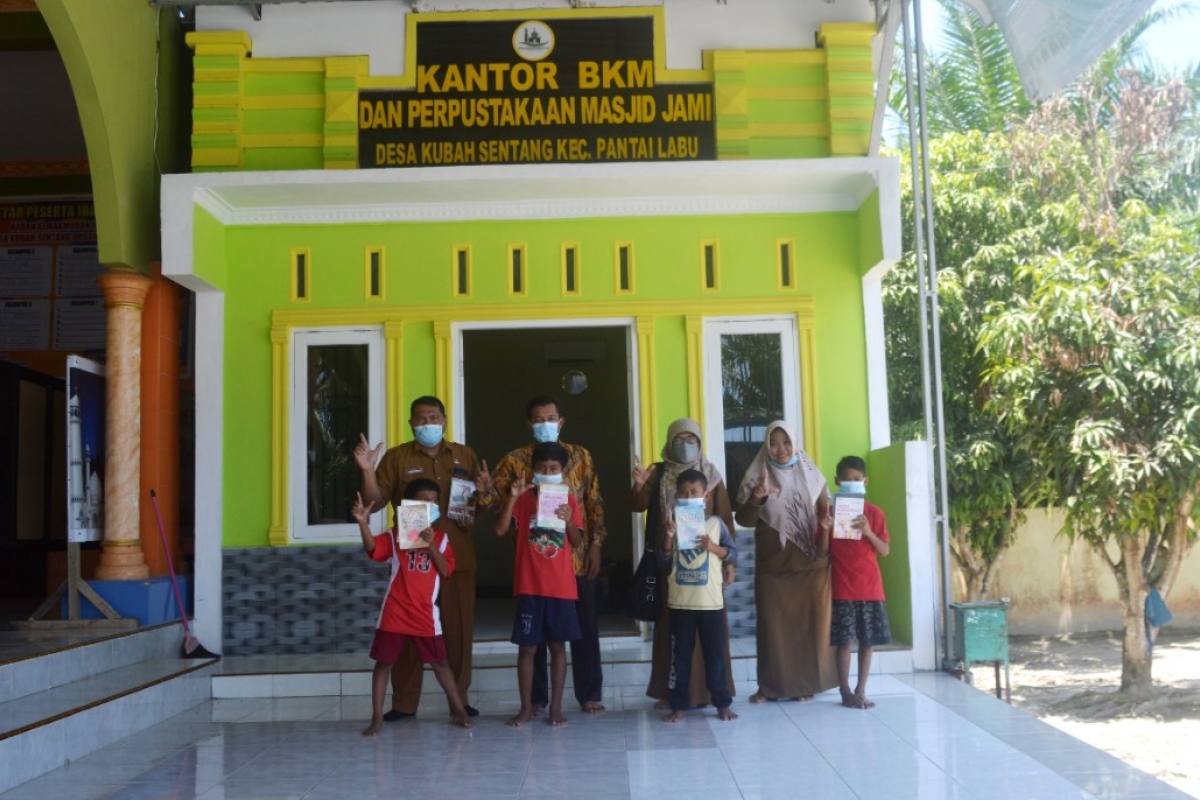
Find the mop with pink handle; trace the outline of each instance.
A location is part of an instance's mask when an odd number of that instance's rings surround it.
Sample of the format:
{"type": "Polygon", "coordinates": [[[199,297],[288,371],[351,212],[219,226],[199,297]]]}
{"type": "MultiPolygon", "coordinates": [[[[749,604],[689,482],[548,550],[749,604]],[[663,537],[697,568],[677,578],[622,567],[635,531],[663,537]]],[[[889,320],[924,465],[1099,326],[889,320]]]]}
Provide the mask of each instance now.
{"type": "Polygon", "coordinates": [[[184,640],[182,648],[182,654],[184,658],[219,658],[220,656],[205,649],[191,632],[183,599],[179,586],[160,510],[155,491],[151,489],[150,494],[164,551],[166,557],[172,584],[181,618],[184,634],[184,640]]]}

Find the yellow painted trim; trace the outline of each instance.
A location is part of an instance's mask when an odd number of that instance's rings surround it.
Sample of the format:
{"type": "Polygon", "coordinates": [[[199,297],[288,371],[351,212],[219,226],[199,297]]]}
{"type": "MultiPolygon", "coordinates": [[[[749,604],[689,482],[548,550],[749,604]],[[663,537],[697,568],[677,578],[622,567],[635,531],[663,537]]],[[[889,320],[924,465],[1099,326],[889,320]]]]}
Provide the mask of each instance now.
{"type": "Polygon", "coordinates": [[[191,163],[195,167],[221,167],[226,166],[239,167],[241,163],[241,152],[239,148],[193,148],[191,163]]]}
{"type": "Polygon", "coordinates": [[[642,449],[641,458],[643,466],[655,462],[658,450],[655,446],[655,437],[659,435],[657,401],[654,378],[656,367],[654,332],[656,320],[653,315],[645,314],[636,316],[636,334],[638,342],[639,406],[642,412],[640,437],[642,449]]]}
{"type": "Polygon", "coordinates": [[[505,274],[507,285],[507,292],[509,297],[519,298],[528,296],[528,278],[529,274],[528,263],[527,245],[523,243],[519,244],[510,243],[507,247],[507,257],[505,274]],[[520,291],[514,289],[514,274],[513,265],[514,257],[516,253],[520,253],[519,275],[520,291]]]}
{"type": "Polygon", "coordinates": [[[289,278],[291,301],[304,303],[310,301],[312,296],[312,263],[311,252],[309,248],[293,248],[291,252],[289,278]],[[298,259],[303,256],[304,287],[305,291],[301,296],[299,289],[299,272],[300,265],[298,259]]]}
{"type": "Polygon", "coordinates": [[[406,419],[404,415],[403,354],[403,333],[404,323],[400,320],[388,320],[384,324],[386,370],[385,404],[386,426],[385,437],[389,448],[400,444],[404,438],[406,419]]]}
{"type": "Polygon", "coordinates": [[[452,246],[451,273],[451,293],[453,297],[467,299],[472,296],[473,280],[473,263],[471,246],[467,244],[460,244],[452,246]],[[465,254],[465,291],[460,291],[459,270],[460,254],[465,254]]]}
{"type": "Polygon", "coordinates": [[[685,319],[686,341],[687,387],[688,413],[691,418],[698,421],[704,421],[704,373],[703,342],[703,318],[697,315],[688,315],[685,319]]]}
{"type": "Polygon", "coordinates": [[[275,73],[279,74],[296,73],[324,73],[326,69],[326,59],[321,57],[302,58],[268,58],[250,59],[246,62],[245,69],[246,73],[268,74],[275,73]]]}
{"type": "Polygon", "coordinates": [[[699,249],[700,271],[700,285],[702,292],[719,292],[721,288],[720,253],[718,240],[701,240],[699,249]],[[711,247],[712,251],[713,273],[713,286],[707,286],[707,250],[711,247]]]}
{"type": "Polygon", "coordinates": [[[588,301],[567,304],[542,302],[515,305],[504,302],[462,305],[450,304],[435,306],[374,306],[367,308],[312,309],[302,308],[278,309],[272,312],[272,323],[294,327],[312,327],[380,325],[396,322],[451,323],[481,321],[539,319],[593,319],[617,317],[681,317],[692,315],[703,317],[757,316],[798,314],[803,319],[812,318],[814,306],[811,296],[800,295],[790,297],[731,299],[703,298],[680,300],[624,300],[617,306],[610,300],[588,301]]]}
{"type": "Polygon", "coordinates": [[[616,241],[614,245],[613,259],[614,277],[614,292],[619,295],[628,295],[636,293],[634,245],[632,241],[616,241]],[[626,261],[628,284],[628,288],[621,288],[621,255],[623,247],[627,253],[626,261]]]}
{"type": "Polygon", "coordinates": [[[823,101],[828,99],[830,93],[826,87],[757,87],[751,86],[744,89],[748,99],[759,100],[798,101],[823,101]]]}
{"type": "Polygon", "coordinates": [[[799,368],[802,416],[802,426],[805,450],[820,468],[821,456],[818,421],[816,376],[817,372],[815,364],[815,346],[816,332],[814,315],[810,313],[797,313],[797,323],[799,343],[799,368]]]}
{"type": "Polygon", "coordinates": [[[244,148],[258,147],[263,148],[288,148],[292,147],[301,148],[314,148],[324,146],[324,135],[319,133],[315,134],[305,134],[291,133],[289,134],[258,134],[254,135],[242,134],[241,143],[244,148]]]}
{"type": "Polygon", "coordinates": [[[582,275],[580,254],[581,250],[578,242],[562,242],[560,246],[560,280],[561,294],[565,297],[582,296],[582,288],[581,283],[582,275]],[[569,251],[574,251],[574,280],[575,286],[573,290],[568,289],[567,273],[568,268],[567,255],[569,251]]]}
{"type": "Polygon", "coordinates": [[[252,41],[250,36],[242,31],[225,31],[223,32],[190,32],[185,35],[185,43],[194,50],[205,47],[205,54],[213,53],[212,48],[235,48],[238,55],[248,55],[252,49],[252,41]]]}
{"type": "MultiPolygon", "coordinates": [[[[435,396],[442,400],[446,408],[451,410],[454,406],[453,385],[453,368],[451,340],[451,324],[449,320],[436,320],[433,326],[435,345],[435,396]]],[[[454,421],[451,415],[447,414],[445,439],[453,441],[454,437],[454,421]]]]}
{"type": "Polygon", "coordinates": [[[777,287],[782,291],[794,291],[797,285],[796,272],[796,247],[794,238],[781,238],[776,240],[776,265],[777,287]],[[788,276],[791,283],[785,283],[783,279],[782,258],[781,249],[785,244],[788,248],[788,276]]]}
{"type": "Polygon", "coordinates": [[[386,295],[385,279],[386,273],[385,248],[381,246],[367,247],[364,252],[364,295],[366,300],[372,302],[385,300],[386,295]],[[375,295],[371,294],[371,265],[372,255],[378,255],[378,285],[379,293],[375,295]]]}
{"type": "Polygon", "coordinates": [[[194,96],[193,103],[193,108],[237,108],[240,102],[241,94],[223,94],[221,95],[198,95],[194,96]]]}
{"type": "Polygon", "coordinates": [[[268,541],[272,547],[288,546],[290,539],[290,520],[288,512],[288,487],[290,472],[288,457],[289,449],[288,431],[290,412],[290,394],[288,390],[290,379],[290,359],[287,351],[292,329],[284,323],[274,322],[270,332],[272,363],[271,383],[272,387],[271,442],[271,514],[268,541]]]}
{"type": "Polygon", "coordinates": [[[326,105],[326,95],[296,95],[274,96],[263,95],[243,96],[241,102],[242,110],[312,109],[324,109],[326,105]]]}

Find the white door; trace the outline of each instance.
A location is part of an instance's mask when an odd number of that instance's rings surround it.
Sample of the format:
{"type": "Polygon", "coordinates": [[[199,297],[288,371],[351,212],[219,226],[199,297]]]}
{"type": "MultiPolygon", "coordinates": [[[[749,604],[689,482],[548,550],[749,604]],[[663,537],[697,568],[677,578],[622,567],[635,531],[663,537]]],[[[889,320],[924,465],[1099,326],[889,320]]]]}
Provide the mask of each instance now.
{"type": "MultiPolygon", "coordinates": [[[[708,318],[704,323],[704,351],[706,412],[704,446],[706,457],[720,469],[733,500],[746,469],[761,447],[768,423],[781,419],[790,423],[802,439],[796,319],[792,317],[708,318]]],[[[803,440],[795,445],[803,448],[803,440]]]]}
{"type": "MultiPolygon", "coordinates": [[[[385,367],[382,329],[331,328],[294,331],[292,355],[292,395],[289,446],[291,517],[291,540],[298,542],[359,542],[358,528],[349,513],[361,478],[352,453],[362,432],[373,446],[384,440],[385,367]]],[[[385,509],[374,514],[371,525],[376,532],[386,524],[385,509]]]]}

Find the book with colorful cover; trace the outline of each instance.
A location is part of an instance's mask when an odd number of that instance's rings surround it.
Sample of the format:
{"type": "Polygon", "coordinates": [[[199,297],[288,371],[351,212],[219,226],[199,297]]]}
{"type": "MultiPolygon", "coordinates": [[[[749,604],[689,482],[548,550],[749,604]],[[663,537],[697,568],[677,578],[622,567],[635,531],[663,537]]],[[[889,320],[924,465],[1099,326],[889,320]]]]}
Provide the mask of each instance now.
{"type": "Polygon", "coordinates": [[[467,529],[474,525],[475,518],[475,507],[474,502],[476,487],[474,482],[459,478],[452,478],[451,483],[447,515],[467,529]]]}
{"type": "Polygon", "coordinates": [[[861,495],[839,493],[834,496],[833,523],[833,538],[840,539],[858,540],[862,538],[862,533],[851,526],[854,520],[864,513],[865,505],[865,497],[861,495]]]}
{"type": "Polygon", "coordinates": [[[431,525],[432,509],[432,504],[424,501],[403,500],[397,509],[395,518],[397,546],[401,549],[410,549],[426,547],[426,543],[420,538],[421,532],[431,525]]]}
{"type": "Polygon", "coordinates": [[[705,506],[675,505],[675,527],[676,545],[679,550],[695,550],[698,546],[698,538],[706,533],[705,506]]]}
{"type": "Polygon", "coordinates": [[[537,508],[534,523],[534,527],[556,531],[565,532],[566,528],[565,520],[561,519],[557,516],[557,511],[560,506],[569,503],[569,487],[563,484],[540,484],[537,488],[537,508]]]}

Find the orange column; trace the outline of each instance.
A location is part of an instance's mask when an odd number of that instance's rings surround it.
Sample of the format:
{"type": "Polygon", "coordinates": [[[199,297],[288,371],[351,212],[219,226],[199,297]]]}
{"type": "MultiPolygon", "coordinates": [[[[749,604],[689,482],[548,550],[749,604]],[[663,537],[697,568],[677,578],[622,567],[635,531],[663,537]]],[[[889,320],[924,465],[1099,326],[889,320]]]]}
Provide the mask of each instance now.
{"type": "Polygon", "coordinates": [[[153,281],[145,275],[132,269],[113,269],[98,277],[104,295],[106,312],[106,379],[107,389],[104,494],[104,536],[100,561],[94,576],[101,580],[136,580],[150,577],[140,542],[139,519],[141,397],[140,379],[142,311],[146,295],[153,281]]]}
{"type": "Polygon", "coordinates": [[[155,263],[152,267],[153,284],[146,298],[143,314],[141,379],[142,391],[141,422],[141,482],[140,531],[146,562],[152,576],[168,575],[168,565],[149,493],[154,489],[161,512],[171,559],[177,571],[181,569],[179,546],[179,466],[180,328],[183,300],[179,287],[161,276],[161,264],[155,263]]]}

